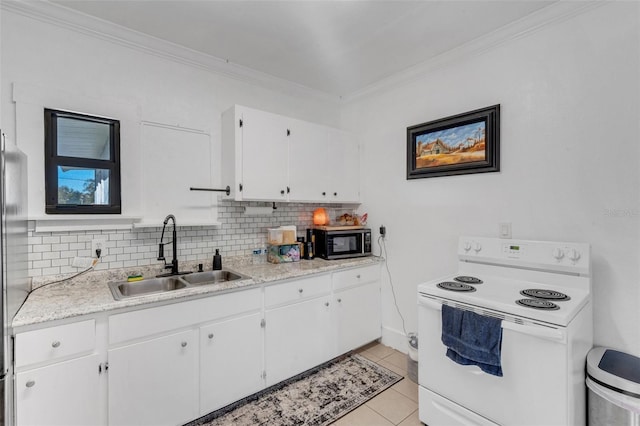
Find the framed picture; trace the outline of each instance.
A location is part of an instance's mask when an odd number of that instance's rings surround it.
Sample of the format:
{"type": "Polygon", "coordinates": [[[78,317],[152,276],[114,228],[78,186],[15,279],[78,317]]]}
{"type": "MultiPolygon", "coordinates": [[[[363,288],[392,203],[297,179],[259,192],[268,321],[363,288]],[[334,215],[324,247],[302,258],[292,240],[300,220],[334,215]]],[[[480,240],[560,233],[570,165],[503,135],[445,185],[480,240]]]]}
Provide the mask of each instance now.
{"type": "Polygon", "coordinates": [[[407,179],[412,179],[499,171],[499,128],[500,104],[468,112],[413,126],[407,128],[407,179]]]}

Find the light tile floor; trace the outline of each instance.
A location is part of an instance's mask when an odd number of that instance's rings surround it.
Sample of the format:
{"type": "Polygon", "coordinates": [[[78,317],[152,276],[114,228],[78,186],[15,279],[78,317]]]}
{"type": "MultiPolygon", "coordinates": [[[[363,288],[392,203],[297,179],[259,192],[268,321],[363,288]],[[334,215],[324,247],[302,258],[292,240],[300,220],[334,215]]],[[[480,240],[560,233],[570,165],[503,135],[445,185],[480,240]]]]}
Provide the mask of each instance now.
{"type": "Polygon", "coordinates": [[[407,375],[406,355],[382,344],[375,342],[356,351],[363,356],[399,374],[405,378],[377,396],[333,423],[334,426],[387,426],[391,425],[408,426],[419,426],[423,425],[418,418],[418,386],[407,375]]]}

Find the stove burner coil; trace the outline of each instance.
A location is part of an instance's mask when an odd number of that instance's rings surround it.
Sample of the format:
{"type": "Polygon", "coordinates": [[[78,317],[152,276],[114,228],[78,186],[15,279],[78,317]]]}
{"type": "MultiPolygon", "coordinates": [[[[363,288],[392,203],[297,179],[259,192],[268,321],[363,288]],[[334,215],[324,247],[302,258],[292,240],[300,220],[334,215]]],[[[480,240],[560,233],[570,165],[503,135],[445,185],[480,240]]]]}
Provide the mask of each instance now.
{"type": "Polygon", "coordinates": [[[475,277],[469,276],[458,276],[453,279],[456,281],[467,284],[481,284],[484,282],[480,279],[475,277]]]}
{"type": "Polygon", "coordinates": [[[477,290],[475,288],[466,284],[457,282],[446,281],[437,284],[437,287],[446,290],[461,292],[473,292],[477,290]]]}
{"type": "Polygon", "coordinates": [[[536,299],[520,299],[515,302],[522,306],[543,310],[558,310],[559,306],[554,303],[550,302],[546,300],[536,299]]]}
{"type": "Polygon", "coordinates": [[[526,289],[519,292],[524,296],[530,297],[547,300],[561,301],[565,301],[571,299],[568,295],[555,291],[551,290],[537,289],[526,289]]]}

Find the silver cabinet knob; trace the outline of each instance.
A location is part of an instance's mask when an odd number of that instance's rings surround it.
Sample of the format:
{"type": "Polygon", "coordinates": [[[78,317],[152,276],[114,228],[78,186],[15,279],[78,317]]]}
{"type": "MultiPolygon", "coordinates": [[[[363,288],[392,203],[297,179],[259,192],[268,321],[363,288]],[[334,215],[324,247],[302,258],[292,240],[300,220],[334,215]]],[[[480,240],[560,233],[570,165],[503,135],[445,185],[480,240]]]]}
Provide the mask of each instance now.
{"type": "Polygon", "coordinates": [[[26,387],[29,388],[33,387],[35,385],[35,381],[34,380],[30,380],[26,382],[26,387]]]}
{"type": "Polygon", "coordinates": [[[209,339],[213,339],[214,335],[213,333],[209,333],[208,336],[209,339]]]}
{"type": "Polygon", "coordinates": [[[61,343],[60,341],[53,341],[51,345],[53,348],[57,348],[60,347],[61,343]]]}
{"type": "Polygon", "coordinates": [[[301,295],[303,293],[303,289],[301,288],[298,290],[301,295]]]}
{"type": "Polygon", "coordinates": [[[181,344],[181,345],[183,348],[187,346],[187,342],[185,341],[184,340],[181,344]]]}

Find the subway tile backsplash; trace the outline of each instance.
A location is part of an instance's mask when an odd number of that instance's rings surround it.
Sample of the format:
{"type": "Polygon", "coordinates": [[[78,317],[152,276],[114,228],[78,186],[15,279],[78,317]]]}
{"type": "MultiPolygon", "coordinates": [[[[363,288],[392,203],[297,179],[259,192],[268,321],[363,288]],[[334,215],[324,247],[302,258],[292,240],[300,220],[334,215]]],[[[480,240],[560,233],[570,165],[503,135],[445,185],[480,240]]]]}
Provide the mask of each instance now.
{"type": "MultiPolygon", "coordinates": [[[[29,231],[28,244],[28,257],[29,276],[34,277],[77,272],[83,270],[72,266],[74,257],[91,257],[91,240],[101,239],[106,241],[106,255],[101,256],[101,262],[96,265],[95,269],[100,270],[160,264],[157,258],[162,226],[161,222],[158,227],[121,230],[41,232],[29,231]]],[[[211,268],[212,257],[217,247],[223,256],[237,256],[250,254],[266,242],[266,229],[283,225],[297,225],[298,236],[303,236],[306,229],[312,226],[312,212],[321,205],[296,203],[276,203],[277,208],[271,216],[248,216],[243,214],[243,206],[265,206],[265,203],[249,202],[219,201],[218,213],[219,227],[178,227],[178,261],[203,261],[206,268],[211,268]]],[[[165,257],[170,261],[172,254],[171,243],[165,246],[165,257]]],[[[165,233],[165,242],[171,240],[171,226],[168,225],[169,234],[165,233]]],[[[178,225],[181,217],[176,217],[178,225]]]]}

